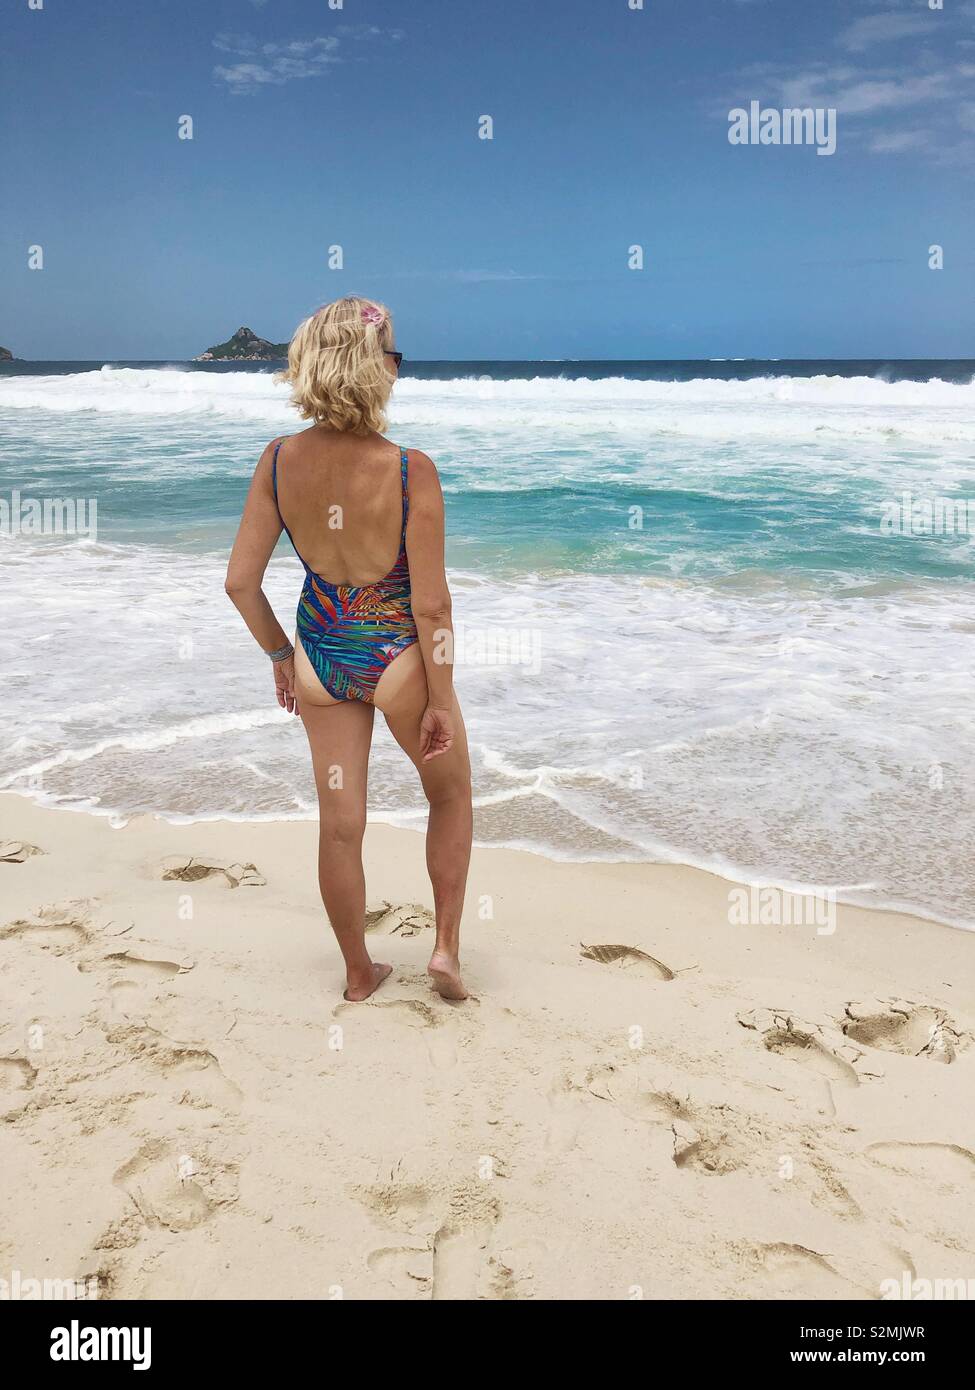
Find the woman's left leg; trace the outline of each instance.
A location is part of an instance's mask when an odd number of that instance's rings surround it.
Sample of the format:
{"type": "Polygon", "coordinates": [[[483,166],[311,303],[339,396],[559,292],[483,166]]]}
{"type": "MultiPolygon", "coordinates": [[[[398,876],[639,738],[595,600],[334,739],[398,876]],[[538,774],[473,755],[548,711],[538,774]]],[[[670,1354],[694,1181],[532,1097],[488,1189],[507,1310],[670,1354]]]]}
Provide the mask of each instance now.
{"type": "Polygon", "coordinates": [[[325,909],[345,961],[347,976],[346,1000],[365,1000],[391,971],[391,965],[372,962],[365,944],[365,883],[361,850],[366,821],[367,768],[374,718],[373,706],[352,700],[312,703],[305,692],[299,692],[299,710],[310,744],[320,810],[319,884],[325,909]]]}
{"type": "Polygon", "coordinates": [[[393,736],[416,765],[429,805],[426,845],[427,866],[433,889],[436,918],[436,944],[427,970],[439,992],[447,999],[461,1000],[467,997],[459,965],[459,935],[472,842],[472,800],[470,763],[464,722],[456,696],[453,701],[454,743],[450,750],[424,763],[420,753],[420,726],[428,698],[426,677],[418,644],[412,645],[395,658],[382,675],[375,690],[376,707],[380,709],[393,736]]]}

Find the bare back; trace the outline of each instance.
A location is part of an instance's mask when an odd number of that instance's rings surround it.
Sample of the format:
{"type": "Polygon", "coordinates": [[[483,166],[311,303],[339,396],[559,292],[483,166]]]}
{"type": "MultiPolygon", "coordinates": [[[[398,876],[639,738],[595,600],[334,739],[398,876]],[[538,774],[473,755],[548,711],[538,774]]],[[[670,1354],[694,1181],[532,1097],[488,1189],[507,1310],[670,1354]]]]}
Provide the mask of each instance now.
{"type": "Polygon", "coordinates": [[[379,434],[360,436],[312,427],[282,441],[277,462],[278,508],[297,550],[309,568],[333,585],[359,586],[373,584],[384,578],[396,563],[400,545],[403,512],[400,450],[379,434]]]}

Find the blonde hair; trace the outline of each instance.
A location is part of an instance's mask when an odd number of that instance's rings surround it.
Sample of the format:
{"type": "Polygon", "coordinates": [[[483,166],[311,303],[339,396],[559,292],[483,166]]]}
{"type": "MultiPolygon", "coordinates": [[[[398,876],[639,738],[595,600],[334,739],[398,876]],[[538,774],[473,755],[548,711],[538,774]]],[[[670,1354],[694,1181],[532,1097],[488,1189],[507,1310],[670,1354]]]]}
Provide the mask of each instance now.
{"type": "Polygon", "coordinates": [[[385,364],[383,352],[392,348],[394,340],[391,315],[385,305],[356,296],[349,296],[324,305],[297,327],[288,349],[288,367],[276,378],[292,384],[292,401],[302,416],[334,429],[363,435],[373,431],[382,432],[386,429],[385,409],[395,378],[385,364]]]}

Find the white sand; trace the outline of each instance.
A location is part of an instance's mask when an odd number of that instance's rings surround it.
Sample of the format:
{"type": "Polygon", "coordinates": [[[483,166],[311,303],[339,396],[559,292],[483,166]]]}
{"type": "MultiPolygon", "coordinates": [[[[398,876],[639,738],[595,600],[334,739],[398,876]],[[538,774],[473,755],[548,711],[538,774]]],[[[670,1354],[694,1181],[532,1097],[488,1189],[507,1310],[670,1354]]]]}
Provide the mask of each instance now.
{"type": "MultiPolygon", "coordinates": [[[[833,936],[809,927],[730,927],[726,881],[676,867],[565,865],[510,851],[475,851],[466,916],[464,961],[473,999],[453,1006],[432,993],[423,972],[432,936],[427,912],[393,911],[373,924],[374,956],[394,963],[394,975],[368,1004],[344,1004],[340,960],[317,895],[314,824],[169,824],[146,818],[116,830],[105,820],[0,797],[0,841],[25,841],[45,853],[1,864],[0,1277],[100,1278],[101,1297],[447,1299],[789,1298],[878,1298],[885,1278],[975,1279],[974,935],[900,915],[841,908],[833,936]],[[218,873],[191,883],[161,878],[166,866],[190,861],[257,866],[258,882],[218,873]],[[627,945],[654,956],[601,963],[581,956],[580,945],[627,945]]],[[[419,836],[371,825],[365,842],[371,904],[430,904],[419,836]]]]}

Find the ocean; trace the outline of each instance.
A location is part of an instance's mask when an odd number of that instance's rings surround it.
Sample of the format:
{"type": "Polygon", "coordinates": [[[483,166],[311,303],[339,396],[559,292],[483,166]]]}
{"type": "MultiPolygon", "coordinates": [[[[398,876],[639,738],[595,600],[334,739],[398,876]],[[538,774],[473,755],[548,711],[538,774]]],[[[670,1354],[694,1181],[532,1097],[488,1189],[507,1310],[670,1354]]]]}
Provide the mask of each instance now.
{"type": "MultiPolygon", "coordinates": [[[[445,487],[450,578],[461,639],[457,683],[473,746],[477,839],[574,860],[681,861],[743,881],[834,888],[842,901],[904,909],[960,926],[975,927],[975,480],[975,361],[871,362],[407,363],[391,404],[389,437],[433,456],[445,487]],[[942,503],[971,500],[970,528],[926,522],[942,503]]],[[[66,498],[97,501],[97,535],[35,535],[0,527],[1,788],[81,811],[125,817],[151,811],[175,819],[312,817],[317,812],[304,734],[274,703],[268,666],[222,591],[225,563],[253,466],[270,437],[302,428],[269,364],[0,363],[0,500],[66,498]]],[[[421,827],[425,814],[414,773],[377,720],[369,808],[373,819],[421,827]]],[[[267,590],[285,627],[292,623],[302,571],[284,538],[268,570],[267,590]]]]}

